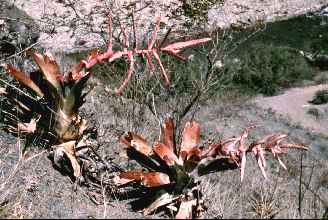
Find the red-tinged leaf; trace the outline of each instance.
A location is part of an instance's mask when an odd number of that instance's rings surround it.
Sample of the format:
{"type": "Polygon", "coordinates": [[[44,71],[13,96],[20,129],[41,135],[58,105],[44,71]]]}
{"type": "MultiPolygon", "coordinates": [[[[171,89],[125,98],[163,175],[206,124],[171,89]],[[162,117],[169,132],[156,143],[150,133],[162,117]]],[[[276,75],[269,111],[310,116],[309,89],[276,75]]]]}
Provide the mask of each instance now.
{"type": "Polygon", "coordinates": [[[174,217],[177,219],[191,219],[193,218],[192,214],[193,206],[196,206],[197,204],[197,202],[195,198],[194,200],[186,201],[182,201],[179,208],[177,215],[174,217]]]}
{"type": "Polygon", "coordinates": [[[273,147],[277,144],[282,141],[282,139],[286,138],[288,136],[285,134],[270,134],[255,142],[254,145],[262,145],[266,147],[264,148],[269,148],[273,147]]]}
{"type": "Polygon", "coordinates": [[[238,143],[239,139],[237,138],[228,138],[230,139],[222,140],[221,143],[221,148],[219,149],[221,154],[224,156],[228,156],[231,152],[235,152],[237,150],[237,146],[236,146],[238,143]]]}
{"type": "Polygon", "coordinates": [[[165,161],[168,166],[172,166],[176,164],[182,165],[182,161],[180,161],[173,151],[168,147],[165,145],[161,143],[155,143],[154,148],[154,152],[164,161],[165,161]]]}
{"type": "Polygon", "coordinates": [[[214,143],[205,148],[201,151],[201,158],[211,157],[215,157],[220,153],[221,143],[214,143]]]}
{"type": "Polygon", "coordinates": [[[159,65],[163,76],[165,80],[167,86],[171,85],[170,84],[170,78],[166,71],[165,70],[164,66],[163,65],[157,52],[155,51],[153,51],[153,55],[157,61],[159,65]]]}
{"type": "Polygon", "coordinates": [[[98,58],[97,57],[99,56],[99,51],[97,50],[92,50],[87,58],[87,61],[93,60],[98,58]]]}
{"type": "Polygon", "coordinates": [[[269,179],[268,178],[266,174],[265,167],[265,163],[264,165],[265,160],[263,156],[261,155],[259,155],[257,159],[258,165],[261,171],[263,176],[264,176],[265,179],[269,179]]]}
{"type": "Polygon", "coordinates": [[[241,136],[239,138],[239,151],[244,152],[246,152],[248,148],[246,145],[246,140],[249,134],[249,131],[257,126],[254,125],[252,126],[251,126],[245,129],[241,136]]]}
{"type": "Polygon", "coordinates": [[[115,184],[119,185],[123,185],[133,181],[137,182],[141,182],[144,186],[149,187],[156,187],[169,184],[170,182],[169,176],[166,174],[158,172],[153,172],[147,173],[140,171],[129,171],[127,172],[122,172],[118,177],[114,179],[115,184]]]}
{"type": "MultiPolygon", "coordinates": [[[[83,62],[79,62],[81,63],[72,66],[68,75],[68,79],[64,79],[70,81],[77,81],[81,79],[82,77],[83,79],[83,74],[82,70],[84,66],[84,63],[83,62]]],[[[58,81],[63,81],[64,77],[62,75],[58,78],[60,80],[58,81]]]]}
{"type": "Polygon", "coordinates": [[[30,53],[42,72],[46,80],[53,86],[58,90],[61,90],[61,86],[60,81],[61,75],[59,67],[52,55],[50,54],[41,55],[41,54],[31,51],[28,52],[30,53]]]}
{"type": "Polygon", "coordinates": [[[172,152],[176,152],[175,139],[175,133],[174,135],[175,129],[173,119],[170,117],[169,117],[165,119],[164,124],[162,130],[162,140],[161,140],[164,144],[165,145],[170,148],[172,152]]]}
{"type": "Polygon", "coordinates": [[[186,157],[193,148],[197,147],[200,141],[200,124],[194,121],[190,121],[192,122],[187,122],[183,130],[182,135],[182,139],[180,151],[180,158],[181,156],[184,161],[186,158],[186,157]]]}
{"type": "Polygon", "coordinates": [[[121,144],[122,143],[130,147],[132,147],[136,150],[147,156],[149,156],[153,154],[153,151],[151,147],[146,140],[142,137],[138,135],[131,132],[128,132],[126,135],[122,136],[121,140],[121,144]]]}
{"type": "Polygon", "coordinates": [[[244,131],[240,137],[239,138],[239,145],[238,150],[241,156],[240,155],[241,159],[240,167],[241,173],[241,182],[243,181],[244,173],[245,173],[246,161],[246,152],[248,149],[248,147],[246,145],[246,140],[248,136],[250,130],[254,128],[255,128],[255,126],[251,126],[244,130],[244,131]]]}
{"type": "Polygon", "coordinates": [[[121,85],[118,89],[116,89],[115,93],[118,95],[122,95],[123,90],[127,87],[128,83],[130,80],[132,76],[134,69],[134,60],[132,52],[128,53],[128,58],[130,62],[130,65],[125,77],[121,85]]]}
{"type": "Polygon", "coordinates": [[[180,52],[180,50],[186,48],[202,44],[207,43],[209,41],[211,41],[211,38],[201,38],[203,39],[198,39],[181,42],[174,43],[170,44],[165,47],[160,49],[161,51],[175,54],[180,52]]]}
{"type": "Polygon", "coordinates": [[[155,68],[153,62],[152,57],[150,53],[146,53],[145,55],[147,60],[147,64],[149,68],[151,75],[155,70],[155,68]]]}
{"type": "Polygon", "coordinates": [[[124,185],[131,182],[136,181],[138,182],[142,180],[142,177],[144,173],[140,171],[127,171],[129,172],[124,172],[120,173],[120,175],[115,177],[113,180],[116,185],[121,186],[119,185],[124,185]]]}
{"type": "Polygon", "coordinates": [[[199,162],[202,158],[202,151],[197,147],[193,147],[195,148],[190,149],[188,153],[186,152],[185,151],[180,153],[181,157],[181,158],[185,158],[185,160],[190,160],[190,159],[194,161],[195,162],[199,162]]]}
{"type": "Polygon", "coordinates": [[[108,54],[112,54],[113,52],[112,48],[113,44],[112,28],[112,15],[110,14],[108,18],[108,43],[107,52],[108,54]]]}
{"type": "Polygon", "coordinates": [[[308,147],[303,145],[297,144],[280,144],[279,147],[283,149],[291,149],[291,148],[303,150],[308,150],[308,147]]]}
{"type": "Polygon", "coordinates": [[[30,88],[37,93],[38,96],[43,97],[44,95],[40,88],[27,76],[22,72],[14,68],[12,65],[8,64],[2,64],[1,66],[10,74],[17,80],[24,85],[30,88]]]}
{"type": "Polygon", "coordinates": [[[157,172],[149,172],[151,173],[146,173],[142,178],[142,183],[147,187],[156,187],[165,185],[170,184],[170,179],[168,175],[163,173],[157,172]]]}

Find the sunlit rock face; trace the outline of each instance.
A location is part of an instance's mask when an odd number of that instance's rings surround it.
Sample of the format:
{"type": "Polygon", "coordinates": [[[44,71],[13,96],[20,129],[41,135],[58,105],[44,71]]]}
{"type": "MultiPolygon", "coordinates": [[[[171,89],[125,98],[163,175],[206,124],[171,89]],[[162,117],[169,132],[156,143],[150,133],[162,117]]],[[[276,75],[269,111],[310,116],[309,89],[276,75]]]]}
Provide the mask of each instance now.
{"type": "MultiPolygon", "coordinates": [[[[41,0],[22,0],[12,1],[6,0],[3,5],[7,7],[14,7],[23,12],[38,25],[39,36],[38,40],[41,47],[52,50],[53,52],[60,51],[66,53],[71,53],[92,48],[101,47],[106,44],[107,26],[107,16],[110,7],[115,17],[120,17],[123,24],[131,24],[131,20],[125,19],[126,15],[131,12],[132,7],[135,7],[135,19],[139,25],[138,35],[143,36],[151,31],[155,16],[160,16],[164,26],[162,35],[171,27],[179,32],[174,34],[182,36],[184,32],[190,32],[190,25],[194,24],[193,20],[182,11],[183,1],[174,0],[164,1],[138,1],[135,5],[126,0],[112,1],[89,0],[91,1],[75,1],[57,0],[53,1],[41,0]]],[[[278,19],[282,19],[306,13],[310,11],[316,11],[321,9],[328,1],[318,0],[305,1],[303,0],[284,0],[280,1],[264,0],[226,0],[211,4],[206,9],[206,24],[191,29],[197,31],[207,31],[219,28],[227,28],[233,25],[251,25],[259,21],[272,21],[278,19]]],[[[113,33],[118,35],[119,29],[113,33]]]]}

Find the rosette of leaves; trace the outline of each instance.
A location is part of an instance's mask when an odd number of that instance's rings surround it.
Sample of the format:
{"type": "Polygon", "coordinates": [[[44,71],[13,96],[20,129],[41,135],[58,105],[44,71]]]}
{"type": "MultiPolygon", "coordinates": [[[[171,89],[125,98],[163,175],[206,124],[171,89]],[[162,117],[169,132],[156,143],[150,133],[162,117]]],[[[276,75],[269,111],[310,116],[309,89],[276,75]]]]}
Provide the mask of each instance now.
{"type": "Polygon", "coordinates": [[[145,168],[145,170],[136,170],[123,172],[113,180],[117,186],[126,186],[130,184],[137,183],[145,187],[156,191],[151,203],[147,208],[143,209],[143,213],[146,215],[153,213],[156,209],[165,207],[172,211],[177,218],[187,218],[198,217],[205,208],[201,198],[201,194],[197,180],[193,177],[192,173],[195,169],[199,161],[200,151],[198,147],[200,139],[200,126],[196,121],[191,121],[186,123],[182,133],[182,138],[180,147],[178,148],[175,142],[175,130],[172,118],[167,118],[164,122],[162,129],[162,134],[161,141],[156,142],[153,147],[142,137],[134,133],[129,132],[121,137],[121,142],[128,146],[127,153],[130,158],[135,160],[145,168]]]}
{"type": "Polygon", "coordinates": [[[142,137],[134,133],[130,132],[122,136],[121,142],[127,146],[127,154],[129,158],[134,160],[142,166],[143,170],[124,171],[114,178],[114,183],[120,187],[138,185],[154,191],[153,197],[150,201],[150,205],[143,209],[143,213],[147,215],[162,209],[171,210],[176,218],[192,218],[199,217],[206,208],[202,199],[202,193],[200,190],[199,176],[208,174],[214,170],[221,171],[232,169],[240,169],[242,182],[244,176],[246,164],[246,155],[251,154],[255,156],[259,167],[264,177],[267,178],[266,171],[266,154],[271,153],[275,159],[277,159],[283,168],[286,168],[279,156],[292,148],[306,150],[307,148],[301,145],[285,143],[282,141],[288,136],[284,134],[270,134],[250,144],[247,144],[248,132],[256,126],[250,127],[244,130],[240,136],[222,139],[206,146],[200,146],[200,124],[195,121],[190,121],[186,123],[182,131],[180,148],[176,144],[174,124],[172,118],[166,118],[163,125],[160,140],[152,146],[142,137]]]}
{"type": "Polygon", "coordinates": [[[10,64],[2,64],[1,66],[20,83],[16,86],[10,83],[6,83],[7,87],[2,89],[1,93],[5,98],[3,105],[2,113],[5,129],[11,133],[19,134],[21,136],[25,135],[27,139],[30,137],[38,137],[42,136],[47,140],[54,150],[54,161],[56,165],[61,166],[62,161],[64,154],[68,158],[73,168],[75,177],[81,177],[81,171],[79,163],[76,157],[76,150],[87,143],[86,139],[81,140],[87,128],[87,121],[81,118],[78,112],[79,107],[83,104],[85,94],[83,90],[90,76],[90,72],[83,72],[79,66],[74,66],[67,74],[62,74],[58,65],[51,54],[47,53],[43,55],[32,51],[28,51],[38,66],[41,71],[27,74],[17,69],[10,64]]]}

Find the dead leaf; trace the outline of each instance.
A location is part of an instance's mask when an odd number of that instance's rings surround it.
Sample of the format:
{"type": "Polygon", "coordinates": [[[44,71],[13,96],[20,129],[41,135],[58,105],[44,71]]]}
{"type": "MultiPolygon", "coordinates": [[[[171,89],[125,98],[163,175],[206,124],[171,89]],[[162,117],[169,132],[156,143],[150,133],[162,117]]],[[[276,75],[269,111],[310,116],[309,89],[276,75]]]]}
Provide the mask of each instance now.
{"type": "Polygon", "coordinates": [[[193,208],[194,205],[195,207],[197,203],[196,199],[192,199],[194,200],[186,201],[182,201],[180,205],[179,210],[176,216],[174,217],[177,219],[191,219],[193,218],[192,214],[193,208]]]}
{"type": "Polygon", "coordinates": [[[159,197],[148,207],[142,210],[144,215],[148,215],[154,212],[158,208],[162,206],[170,204],[174,199],[173,195],[166,193],[159,197]]]}
{"type": "Polygon", "coordinates": [[[75,147],[76,141],[68,141],[70,142],[61,143],[63,144],[53,146],[54,149],[55,147],[55,154],[60,156],[64,154],[63,153],[67,156],[70,161],[74,172],[74,176],[77,178],[81,177],[81,169],[80,164],[79,164],[75,155],[75,147]]]}
{"type": "Polygon", "coordinates": [[[16,125],[18,126],[18,130],[23,133],[34,133],[36,130],[38,120],[42,117],[41,116],[40,114],[37,118],[32,118],[30,122],[28,123],[22,123],[20,122],[16,125]]]}
{"type": "Polygon", "coordinates": [[[0,95],[6,95],[7,94],[6,89],[7,88],[1,87],[0,88],[0,95]]]}

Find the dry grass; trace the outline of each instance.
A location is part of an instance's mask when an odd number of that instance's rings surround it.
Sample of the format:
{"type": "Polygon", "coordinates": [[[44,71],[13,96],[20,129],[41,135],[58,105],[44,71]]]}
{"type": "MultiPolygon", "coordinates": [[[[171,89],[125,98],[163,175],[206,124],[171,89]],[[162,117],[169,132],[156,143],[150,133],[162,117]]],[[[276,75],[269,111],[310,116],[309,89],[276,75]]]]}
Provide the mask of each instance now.
{"type": "Polygon", "coordinates": [[[278,196],[276,192],[277,188],[277,184],[273,189],[261,186],[257,191],[254,191],[249,200],[251,208],[250,212],[253,217],[260,218],[270,219],[274,218],[276,214],[280,212],[279,208],[276,206],[278,206],[276,197],[278,196]]]}

